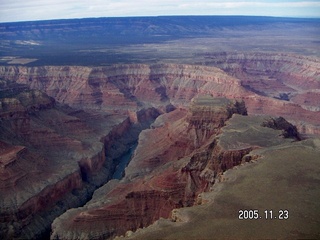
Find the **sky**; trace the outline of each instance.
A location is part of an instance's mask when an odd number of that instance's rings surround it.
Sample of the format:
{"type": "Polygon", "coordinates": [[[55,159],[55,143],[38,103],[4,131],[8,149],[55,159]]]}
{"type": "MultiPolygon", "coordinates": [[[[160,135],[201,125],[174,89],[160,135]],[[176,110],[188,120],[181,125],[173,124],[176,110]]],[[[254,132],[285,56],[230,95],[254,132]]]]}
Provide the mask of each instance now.
{"type": "Polygon", "coordinates": [[[303,17],[320,17],[320,0],[286,0],[282,1],[272,0],[242,0],[238,1],[234,0],[148,0],[0,0],[0,22],[9,22],[38,20],[61,19],[97,17],[153,16],[170,15],[240,15],[263,16],[303,17]]]}

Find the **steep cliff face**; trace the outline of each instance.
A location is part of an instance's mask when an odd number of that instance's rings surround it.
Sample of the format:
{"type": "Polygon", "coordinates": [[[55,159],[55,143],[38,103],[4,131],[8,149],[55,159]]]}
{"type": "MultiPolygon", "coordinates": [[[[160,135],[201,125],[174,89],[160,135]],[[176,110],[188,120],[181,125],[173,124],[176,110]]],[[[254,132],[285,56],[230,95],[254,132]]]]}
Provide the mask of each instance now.
{"type": "Polygon", "coordinates": [[[302,133],[310,133],[319,134],[319,123],[318,125],[319,111],[318,104],[320,100],[319,96],[320,78],[320,62],[318,58],[281,53],[277,54],[265,53],[236,53],[225,52],[221,53],[209,53],[205,54],[206,61],[205,64],[223,69],[224,71],[240,80],[242,86],[251,92],[256,93],[260,97],[250,96],[245,101],[249,112],[261,114],[265,113],[275,116],[284,116],[294,122],[302,133]]]}
{"type": "Polygon", "coordinates": [[[260,147],[254,150],[243,158],[252,162],[237,166],[221,174],[211,190],[200,194],[197,198],[198,205],[186,208],[173,209],[170,219],[160,219],[148,227],[139,229],[134,232],[128,231],[125,236],[114,239],[189,239],[223,239],[227,238],[238,239],[298,238],[304,236],[311,239],[319,236],[319,204],[317,200],[319,195],[318,185],[320,163],[318,159],[320,147],[318,139],[311,139],[300,141],[294,141],[277,136],[282,131],[274,130],[260,125],[263,118],[248,116],[234,115],[228,122],[220,136],[220,144],[224,147],[235,150],[241,146],[252,144],[260,147]],[[281,220],[281,216],[277,215],[271,220],[269,216],[265,217],[265,209],[272,209],[272,213],[278,214],[276,209],[282,209],[284,205],[290,215],[286,220],[281,220]],[[258,214],[258,219],[253,220],[245,219],[250,217],[244,216],[242,221],[242,213],[248,209],[255,209],[258,214]],[[294,209],[294,214],[289,213],[294,209]]]}
{"type": "Polygon", "coordinates": [[[314,112],[319,111],[320,111],[319,103],[320,101],[320,94],[319,89],[314,89],[310,90],[304,91],[303,92],[296,94],[294,94],[290,100],[295,103],[299,104],[303,108],[314,112]]]}
{"type": "Polygon", "coordinates": [[[278,130],[282,130],[282,135],[286,138],[293,138],[299,140],[301,140],[301,137],[300,137],[298,132],[296,126],[295,126],[288,122],[282,117],[278,117],[280,118],[271,118],[267,120],[262,123],[262,126],[272,128],[278,130]]]}
{"type": "Polygon", "coordinates": [[[146,128],[158,113],[154,110],[141,110],[135,123],[131,122],[128,116],[122,115],[107,115],[100,112],[86,112],[59,105],[53,98],[38,90],[30,90],[27,86],[6,81],[1,81],[2,87],[0,94],[0,186],[0,209],[1,215],[0,228],[1,237],[5,239],[16,238],[32,238],[41,237],[45,232],[49,231],[51,222],[68,208],[83,205],[91,196],[94,190],[111,178],[116,164],[115,159],[126,151],[127,145],[135,142],[141,129],[146,128]]]}
{"type": "Polygon", "coordinates": [[[137,107],[138,102],[158,105],[169,100],[180,103],[184,101],[189,101],[196,95],[200,93],[205,93],[209,94],[210,92],[227,96],[241,95],[240,82],[236,79],[232,78],[219,69],[211,67],[166,64],[152,65],[135,64],[133,65],[116,65],[112,67],[99,68],[75,67],[48,67],[50,66],[29,68],[25,67],[1,67],[0,72],[2,77],[5,79],[29,85],[32,88],[42,90],[60,102],[66,103],[72,106],[77,106],[95,108],[111,108],[116,109],[137,107]]]}
{"type": "MultiPolygon", "coordinates": [[[[70,210],[55,220],[52,226],[52,239],[68,239],[107,238],[117,235],[124,235],[126,231],[144,227],[152,223],[161,217],[168,218],[171,214],[172,209],[194,205],[199,202],[198,195],[204,191],[208,191],[218,177],[226,170],[256,157],[247,155],[254,149],[264,145],[263,141],[240,143],[238,138],[234,140],[235,143],[229,144],[229,140],[236,131],[227,125],[230,118],[234,119],[237,114],[246,115],[246,109],[242,102],[234,102],[224,99],[213,99],[209,97],[194,99],[189,109],[177,109],[158,118],[153,125],[152,129],[142,131],[139,137],[139,143],[132,160],[126,169],[126,175],[121,181],[109,183],[98,190],[91,201],[87,203],[84,207],[70,210]]],[[[279,142],[284,140],[278,137],[280,130],[278,131],[260,126],[258,120],[250,120],[257,121],[256,125],[267,133],[267,137],[274,137],[279,138],[279,142]]],[[[248,119],[244,116],[233,121],[244,125],[248,119]]],[[[262,140],[266,136],[259,136],[262,140]]]]}
{"type": "MultiPolygon", "coordinates": [[[[192,205],[197,201],[196,196],[209,188],[223,171],[252,158],[245,155],[266,140],[242,143],[236,142],[223,133],[229,128],[224,124],[234,118],[232,114],[248,114],[283,116],[295,124],[304,133],[320,134],[319,120],[320,114],[317,108],[319,84],[319,59],[282,54],[257,54],[222,53],[214,55],[207,53],[207,66],[168,64],[147,64],[116,65],[109,67],[84,67],[76,66],[54,67],[50,66],[34,67],[0,66],[0,112],[0,140],[2,144],[1,162],[2,169],[1,206],[6,220],[1,221],[1,233],[6,237],[38,237],[49,225],[52,220],[68,208],[82,205],[87,201],[93,191],[107,181],[115,168],[116,161],[137,139],[139,132],[147,127],[159,115],[152,128],[141,132],[134,157],[126,170],[126,177],[111,191],[109,183],[102,189],[110,189],[102,196],[94,198],[83,210],[94,209],[90,214],[80,209],[71,210],[55,221],[53,237],[78,238],[95,237],[123,234],[127,230],[147,225],[160,217],[168,217],[172,208],[192,205]],[[227,97],[240,100],[234,103],[224,100],[214,100],[202,96],[227,97]],[[52,193],[51,207],[46,208],[43,203],[52,193]],[[155,207],[158,200],[162,203],[160,210],[155,207]],[[77,221],[70,220],[70,216],[74,216],[77,221]],[[92,232],[92,224],[98,227],[92,232]],[[16,217],[10,219],[8,212],[16,217]],[[191,99],[195,99],[188,108],[191,99]],[[29,167],[35,170],[28,172],[29,167]]],[[[269,138],[277,138],[281,131],[268,129],[277,133],[269,138]]],[[[268,130],[259,125],[259,129],[263,132],[268,130]]]]}
{"type": "Polygon", "coordinates": [[[206,57],[208,60],[207,64],[216,66],[222,69],[241,80],[243,85],[251,88],[268,96],[276,97],[280,97],[279,93],[290,93],[301,90],[319,89],[320,85],[319,66],[319,59],[315,58],[284,53],[273,54],[275,53],[263,53],[259,52],[255,53],[236,53],[225,52],[221,53],[207,53],[206,57]]]}
{"type": "Polygon", "coordinates": [[[207,53],[204,57],[208,60],[203,64],[211,66],[204,66],[169,64],[161,64],[147,65],[143,64],[121,65],[116,65],[109,67],[83,67],[75,66],[59,67],[47,66],[30,68],[26,67],[4,66],[0,67],[0,76],[5,79],[29,85],[31,88],[43,91],[60,102],[84,109],[97,109],[124,113],[128,110],[136,111],[145,107],[154,107],[158,108],[171,104],[178,106],[185,106],[195,96],[208,94],[217,97],[243,99],[250,114],[265,114],[275,116],[283,116],[295,123],[301,132],[318,134],[320,132],[318,120],[320,117],[317,104],[319,101],[317,92],[320,88],[319,70],[319,59],[315,58],[286,54],[256,53],[207,53]]]}

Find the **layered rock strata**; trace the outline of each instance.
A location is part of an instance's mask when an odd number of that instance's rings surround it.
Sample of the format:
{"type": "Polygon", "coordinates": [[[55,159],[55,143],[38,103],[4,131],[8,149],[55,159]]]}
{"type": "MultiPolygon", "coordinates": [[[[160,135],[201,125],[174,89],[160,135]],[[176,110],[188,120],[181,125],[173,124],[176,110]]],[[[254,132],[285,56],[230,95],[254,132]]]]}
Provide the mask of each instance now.
{"type": "Polygon", "coordinates": [[[115,159],[123,154],[130,145],[137,140],[138,134],[142,129],[147,127],[159,113],[156,109],[142,110],[137,113],[136,122],[131,121],[129,117],[125,115],[108,114],[94,111],[88,112],[71,108],[57,103],[53,98],[38,90],[30,90],[26,85],[16,84],[12,82],[2,81],[2,89],[0,97],[0,200],[1,219],[0,220],[1,238],[5,239],[18,238],[26,238],[30,239],[40,237],[50,230],[50,223],[59,215],[69,208],[83,205],[89,199],[96,188],[107,182],[111,177],[116,164],[115,159]]]}
{"type": "Polygon", "coordinates": [[[315,114],[318,118],[320,97],[319,93],[320,83],[320,62],[318,58],[302,56],[292,54],[282,53],[277,54],[271,53],[261,53],[263,52],[251,53],[224,52],[220,53],[206,53],[204,56],[205,60],[204,64],[222,69],[232,76],[240,80],[242,86],[251,92],[257,93],[262,98],[256,99],[248,99],[246,102],[249,112],[254,113],[265,113],[276,116],[272,112],[276,113],[280,116],[284,116],[288,119],[292,120],[302,133],[319,133],[318,120],[311,115],[315,114]],[[269,106],[270,110],[265,109],[264,106],[269,106]],[[274,99],[279,99],[283,102],[274,101],[274,99]],[[314,129],[312,125],[318,126],[314,129]],[[262,101],[264,104],[258,103],[262,101]]]}
{"type": "MultiPolygon", "coordinates": [[[[234,140],[230,141],[228,134],[222,134],[226,131],[234,132],[237,130],[229,130],[228,119],[235,118],[239,114],[246,115],[246,109],[243,102],[232,102],[226,99],[213,99],[209,97],[202,97],[193,100],[189,109],[179,108],[169,113],[162,115],[156,120],[151,129],[142,131],[139,137],[139,144],[135,151],[134,156],[127,168],[125,177],[120,181],[111,181],[95,192],[92,200],[87,203],[84,207],[70,210],[55,220],[52,226],[52,239],[92,239],[107,238],[124,234],[129,230],[133,231],[147,226],[162,217],[167,218],[171,215],[171,211],[176,208],[191,206],[202,202],[198,197],[201,192],[208,191],[215,181],[224,171],[242,163],[258,157],[249,154],[252,150],[262,146],[275,144],[284,141],[278,136],[281,131],[259,126],[266,134],[259,137],[240,142],[234,140]],[[272,141],[268,137],[275,137],[279,140],[272,141]]],[[[239,116],[241,124],[246,124],[246,118],[239,116]]]]}
{"type": "Polygon", "coordinates": [[[32,88],[44,91],[58,101],[76,107],[89,109],[112,110],[123,113],[130,109],[139,109],[152,106],[157,108],[172,104],[176,106],[185,106],[195,96],[208,94],[216,97],[239,98],[244,100],[250,114],[266,114],[276,116],[283,116],[296,124],[302,133],[319,134],[319,125],[318,121],[320,117],[317,104],[318,100],[317,92],[320,88],[319,81],[319,59],[315,58],[286,54],[256,53],[208,53],[204,56],[208,60],[202,64],[216,67],[190,65],[164,64],[147,65],[143,64],[121,65],[115,65],[111,67],[79,67],[75,66],[55,67],[46,66],[29,68],[25,67],[6,66],[0,67],[0,76],[5,79],[28,85],[32,88]]]}
{"type": "Polygon", "coordinates": [[[280,239],[303,238],[312,239],[320,237],[319,224],[320,204],[318,200],[320,191],[317,187],[319,183],[319,169],[320,139],[311,139],[296,141],[292,138],[283,138],[282,131],[267,127],[263,127],[261,123],[271,120],[255,116],[243,116],[235,114],[227,123],[219,137],[219,142],[224,149],[238,149],[247,146],[255,146],[254,150],[244,157],[245,163],[228,170],[219,176],[218,180],[208,192],[201,193],[197,198],[198,205],[186,208],[173,209],[170,219],[160,219],[148,227],[139,229],[135,231],[128,231],[125,236],[115,239],[185,239],[189,240],[196,239],[280,239]],[[278,214],[285,210],[289,214],[285,217],[278,214]],[[253,211],[257,213],[257,217],[249,216],[253,211]],[[270,211],[274,214],[270,217],[270,211]]]}
{"type": "MultiPolygon", "coordinates": [[[[1,213],[5,218],[1,220],[1,237],[39,237],[54,218],[67,209],[85,203],[92,192],[109,178],[115,166],[113,161],[128,149],[137,138],[140,131],[148,126],[159,114],[170,112],[159,117],[151,129],[141,133],[135,156],[126,171],[126,178],[119,183],[113,181],[97,192],[95,201],[100,205],[97,195],[109,192],[115,185],[133,181],[144,192],[131,195],[128,187],[123,184],[123,190],[113,190],[120,197],[115,200],[114,214],[118,220],[109,224],[120,224],[126,218],[135,219],[133,223],[124,224],[122,229],[93,231],[94,236],[112,236],[124,231],[146,225],[160,217],[168,215],[172,208],[192,205],[198,192],[207,190],[219,173],[248,158],[238,160],[260,144],[234,143],[234,151],[221,146],[221,142],[210,137],[221,134],[221,128],[232,113],[245,113],[244,105],[240,102],[224,111],[207,106],[206,98],[195,98],[201,96],[225,97],[244,100],[249,114],[281,116],[296,124],[301,133],[318,134],[320,114],[318,110],[319,72],[319,59],[286,54],[242,53],[225,53],[213,54],[207,53],[205,66],[170,64],[147,64],[116,65],[109,67],[84,67],[76,66],[54,67],[50,66],[34,67],[0,66],[0,117],[0,140],[2,145],[1,162],[2,172],[1,213]],[[133,205],[138,194],[152,201],[152,196],[168,201],[156,214],[153,207],[145,207],[150,202],[138,203],[149,210],[136,213],[143,218],[128,216],[122,212],[118,213],[117,206],[134,209],[122,199],[130,199],[133,205]],[[53,197],[47,207],[43,202],[51,193],[53,197]],[[146,175],[155,170],[156,174],[152,182],[146,175]],[[208,161],[214,156],[206,152],[215,152],[219,159],[208,161]],[[165,179],[183,183],[178,187],[165,179]],[[197,99],[188,111],[187,107],[193,98],[197,99]],[[172,198],[160,191],[166,188],[172,198]],[[177,164],[171,167],[170,162],[178,159],[177,164]],[[170,169],[167,174],[162,173],[160,169],[170,169]],[[26,172],[31,165],[35,172],[26,172]],[[216,117],[212,116],[212,111],[219,111],[216,117]]],[[[70,236],[89,237],[85,233],[69,230],[70,236]]],[[[57,219],[54,236],[65,236],[61,232],[57,219]]],[[[277,130],[277,117],[267,124],[277,130]]],[[[79,225],[69,227],[77,229],[86,221],[79,217],[79,225]]],[[[295,133],[295,129],[286,124],[288,128],[289,136],[295,133]]],[[[285,133],[281,127],[278,134],[285,133]]],[[[109,211],[109,205],[102,212],[109,211]]]]}

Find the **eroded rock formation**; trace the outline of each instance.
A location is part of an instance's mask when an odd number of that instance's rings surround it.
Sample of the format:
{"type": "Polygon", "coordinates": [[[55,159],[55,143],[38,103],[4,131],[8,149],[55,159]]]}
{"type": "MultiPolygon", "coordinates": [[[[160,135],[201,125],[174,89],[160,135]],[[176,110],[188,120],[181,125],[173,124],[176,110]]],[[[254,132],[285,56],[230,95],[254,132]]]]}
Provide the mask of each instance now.
{"type": "Polygon", "coordinates": [[[278,130],[282,130],[282,135],[286,138],[294,138],[298,140],[301,140],[301,137],[300,137],[298,132],[296,126],[295,126],[288,122],[282,117],[277,117],[279,118],[272,118],[268,119],[262,123],[262,126],[272,128],[278,130]]]}
{"type": "Polygon", "coordinates": [[[112,175],[115,164],[114,159],[124,153],[129,145],[136,141],[140,131],[148,126],[159,113],[154,109],[147,109],[139,111],[135,123],[126,115],[108,115],[100,112],[76,110],[59,104],[53,98],[38,90],[31,90],[25,85],[16,84],[12,82],[2,81],[2,88],[0,94],[0,186],[1,238],[35,238],[43,236],[50,229],[50,225],[53,220],[67,209],[83,205],[91,196],[94,190],[106,182],[112,175]]]}
{"type": "MultiPolygon", "coordinates": [[[[91,201],[81,208],[70,210],[55,220],[52,226],[52,239],[68,239],[107,238],[118,235],[123,235],[129,230],[134,230],[147,226],[161,217],[168,218],[173,209],[193,205],[202,201],[197,198],[201,192],[209,190],[217,178],[226,170],[257,157],[248,155],[253,149],[258,148],[265,143],[253,140],[241,143],[229,140],[229,135],[223,132],[236,132],[228,125],[228,119],[239,114],[246,115],[246,109],[243,102],[232,102],[226,99],[213,99],[209,97],[202,97],[193,100],[189,109],[180,108],[159,117],[153,125],[152,129],[142,131],[139,137],[139,144],[131,161],[127,168],[125,177],[119,182],[110,182],[98,190],[91,201]]],[[[265,128],[269,136],[277,137],[282,130],[274,130],[270,128],[265,128]]],[[[246,120],[245,117],[239,119],[240,124],[245,124],[246,120]]]]}
{"type": "Polygon", "coordinates": [[[79,67],[75,66],[55,67],[46,66],[29,68],[25,67],[6,66],[0,67],[0,74],[2,78],[22,84],[28,84],[31,88],[43,91],[60,102],[84,109],[90,109],[113,110],[117,112],[124,112],[130,109],[140,109],[150,105],[157,108],[172,104],[176,106],[187,105],[194,96],[207,94],[217,97],[238,98],[244,100],[250,114],[265,114],[277,117],[282,116],[295,123],[302,133],[319,134],[319,125],[318,121],[320,117],[317,104],[319,101],[317,92],[320,88],[319,65],[319,59],[288,54],[260,53],[208,53],[204,56],[207,60],[204,64],[209,66],[166,64],[144,65],[146,64],[116,65],[109,67],[79,67]]]}
{"type": "Polygon", "coordinates": [[[258,52],[256,53],[237,53],[224,52],[220,53],[206,53],[204,56],[206,60],[204,64],[217,67],[240,80],[242,86],[251,92],[255,92],[260,96],[258,99],[249,97],[245,101],[250,113],[265,113],[275,116],[284,116],[288,119],[292,120],[302,133],[314,133],[319,134],[318,118],[320,97],[319,93],[320,83],[320,63],[319,58],[302,56],[292,54],[280,53],[279,54],[258,52]],[[280,99],[280,102],[274,99],[280,99]]]}
{"type": "MultiPolygon", "coordinates": [[[[65,210],[83,205],[91,196],[94,190],[109,179],[115,167],[115,160],[137,140],[139,132],[147,127],[158,116],[151,129],[141,132],[135,155],[126,170],[126,177],[120,182],[113,180],[96,192],[92,200],[82,208],[70,210],[54,222],[53,238],[95,238],[115,236],[151,223],[160,217],[169,217],[173,208],[193,205],[198,202],[197,193],[208,190],[218,176],[225,170],[256,157],[247,155],[252,149],[259,147],[264,140],[253,142],[235,142],[222,133],[229,128],[225,124],[232,115],[245,114],[270,115],[274,117],[283,116],[290,122],[295,123],[302,133],[320,134],[318,109],[319,73],[319,59],[283,54],[250,54],[230,53],[208,54],[206,65],[150,64],[115,65],[110,67],[51,66],[35,67],[0,66],[0,119],[1,193],[1,226],[1,233],[4,238],[21,237],[32,238],[40,236],[50,228],[50,223],[65,210]],[[224,100],[212,100],[208,96],[238,99],[234,103],[224,100]]],[[[295,129],[287,122],[275,120],[266,125],[279,130],[262,127],[260,122],[261,132],[272,131],[281,136],[282,130],[299,139],[295,129]]]]}

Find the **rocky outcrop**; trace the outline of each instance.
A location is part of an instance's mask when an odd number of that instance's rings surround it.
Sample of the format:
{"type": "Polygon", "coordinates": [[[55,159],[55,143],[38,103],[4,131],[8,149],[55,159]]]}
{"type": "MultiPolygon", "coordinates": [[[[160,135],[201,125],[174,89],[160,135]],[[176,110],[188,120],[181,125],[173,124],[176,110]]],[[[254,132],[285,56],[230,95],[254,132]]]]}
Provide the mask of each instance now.
{"type": "Polygon", "coordinates": [[[275,116],[283,116],[287,119],[294,122],[301,133],[319,134],[319,126],[318,122],[319,114],[318,104],[319,100],[318,92],[320,85],[320,77],[319,73],[320,69],[320,62],[318,58],[282,53],[264,53],[260,52],[252,53],[224,52],[220,53],[208,53],[204,54],[205,62],[206,65],[214,66],[222,69],[232,76],[240,80],[243,87],[248,90],[257,94],[259,96],[249,96],[244,98],[249,113],[260,114],[267,114],[275,116]]]}
{"type": "Polygon", "coordinates": [[[224,145],[224,140],[219,138],[223,128],[233,114],[246,114],[246,109],[242,102],[232,102],[226,99],[213,99],[209,97],[194,99],[189,109],[177,109],[158,118],[151,129],[142,131],[139,137],[139,143],[133,158],[126,169],[126,176],[119,182],[112,182],[102,187],[84,207],[70,210],[55,220],[52,226],[52,239],[69,239],[106,238],[123,234],[127,231],[145,227],[161,217],[168,218],[172,209],[196,205],[198,194],[209,189],[222,172],[239,164],[249,158],[243,158],[252,150],[258,146],[252,145],[246,145],[232,148],[224,145]]]}
{"type": "Polygon", "coordinates": [[[115,159],[127,151],[127,146],[135,142],[141,129],[146,128],[155,117],[159,114],[155,109],[143,110],[137,113],[137,122],[132,122],[127,115],[109,115],[94,111],[88,112],[71,108],[57,103],[53,98],[38,90],[30,90],[27,86],[6,81],[2,81],[3,90],[0,96],[0,190],[0,210],[1,214],[0,227],[1,238],[5,239],[18,238],[35,238],[42,237],[50,231],[51,221],[69,208],[81,206],[89,199],[96,188],[107,182],[111,177],[116,164],[115,159]]]}
{"type": "Polygon", "coordinates": [[[265,53],[261,52],[251,53],[223,52],[221,53],[208,53],[204,55],[208,61],[206,64],[213,65],[222,69],[241,80],[243,86],[250,88],[255,91],[271,97],[281,97],[280,93],[285,93],[289,94],[288,98],[290,98],[290,94],[296,91],[302,90],[319,89],[320,85],[319,66],[319,59],[312,57],[302,56],[284,53],[265,53]]]}
{"type": "MultiPolygon", "coordinates": [[[[318,59],[285,54],[258,54],[222,53],[206,55],[209,66],[169,64],[146,64],[116,65],[108,67],[54,66],[31,67],[0,66],[0,75],[0,138],[5,149],[1,163],[4,179],[2,191],[7,196],[1,200],[3,213],[18,214],[23,204],[24,218],[1,222],[3,237],[39,237],[53,219],[68,208],[83,205],[90,197],[91,193],[109,179],[120,156],[137,140],[139,132],[147,127],[160,114],[151,129],[141,132],[133,160],[126,169],[126,176],[111,192],[109,184],[101,202],[97,197],[83,209],[89,210],[95,206],[92,219],[101,219],[100,225],[94,220],[88,221],[99,226],[93,236],[112,236],[148,224],[158,218],[168,216],[173,208],[193,205],[199,192],[207,190],[221,172],[251,158],[245,155],[261,143],[252,142],[241,144],[232,140],[222,141],[224,132],[229,127],[224,125],[233,114],[243,114],[270,115],[274,117],[282,116],[294,123],[304,133],[319,134],[320,113],[317,109],[317,92],[319,88],[318,59]],[[224,100],[213,100],[202,96],[226,97],[239,100],[234,103],[224,100]],[[49,196],[51,191],[53,195],[51,207],[45,209],[42,201],[49,196]],[[154,199],[164,202],[160,211],[154,209],[154,199]],[[136,202],[140,195],[149,200],[143,202],[136,202]],[[111,228],[103,230],[105,221],[111,228]],[[30,166],[36,170],[26,174],[30,166]],[[120,208],[126,209],[127,213],[116,211],[120,208]],[[115,223],[122,228],[112,230],[115,223]],[[134,210],[135,203],[139,207],[139,211],[134,210]],[[148,176],[150,172],[155,173],[153,177],[148,176]],[[118,220],[111,221],[109,215],[118,220]],[[7,192],[10,185],[13,192],[7,192]],[[191,107],[187,107],[192,99],[191,107]],[[105,205],[101,203],[110,201],[105,205]]],[[[87,233],[76,229],[91,229],[81,209],[74,209],[55,221],[54,237],[88,237],[87,233]],[[75,223],[69,219],[71,215],[77,217],[75,223]]],[[[298,136],[289,123],[280,127],[292,136],[298,136]]],[[[273,129],[264,128],[281,135],[281,131],[274,122],[273,129]]]]}
{"type": "Polygon", "coordinates": [[[262,118],[248,116],[234,115],[228,122],[227,126],[223,128],[223,133],[220,138],[224,144],[231,143],[236,145],[255,144],[259,143],[260,148],[252,151],[246,158],[250,156],[252,161],[233,168],[221,174],[211,190],[200,194],[197,198],[198,205],[186,208],[173,209],[170,219],[160,219],[148,227],[126,232],[125,237],[117,237],[116,239],[202,239],[226,239],[252,239],[285,238],[304,236],[311,239],[319,236],[319,221],[317,217],[319,213],[318,191],[314,191],[318,185],[318,172],[320,164],[318,160],[320,139],[311,139],[300,141],[294,141],[277,136],[281,131],[260,126],[262,118]],[[280,209],[284,204],[289,209],[295,209],[295,214],[291,214],[287,220],[265,218],[265,209],[280,209]],[[256,209],[259,218],[255,220],[244,219],[252,217],[245,216],[242,222],[242,214],[248,209],[256,209]],[[252,160],[258,156],[261,156],[256,160],[252,160]],[[300,216],[304,216],[303,221],[300,216]]]}
{"type": "Polygon", "coordinates": [[[277,130],[281,130],[283,131],[282,135],[286,138],[293,138],[297,140],[301,140],[301,137],[300,137],[298,132],[296,126],[295,126],[288,122],[282,117],[278,117],[280,118],[271,118],[263,122],[262,125],[263,127],[267,127],[272,128],[277,130]]]}
{"type": "Polygon", "coordinates": [[[235,96],[240,96],[243,90],[239,88],[240,82],[236,79],[232,78],[219,69],[210,67],[167,64],[152,65],[134,64],[132,65],[116,65],[112,67],[97,67],[93,68],[83,67],[37,67],[32,68],[22,67],[1,67],[0,71],[1,75],[4,79],[26,84],[33,88],[44,91],[58,101],[73,106],[82,106],[82,108],[99,108],[103,109],[110,108],[121,110],[121,108],[130,109],[142,104],[162,105],[170,100],[171,102],[176,103],[187,102],[199,93],[208,94],[212,93],[218,95],[218,93],[227,97],[235,96]]]}
{"type": "Polygon", "coordinates": [[[307,110],[315,112],[320,111],[319,103],[320,101],[320,93],[318,89],[314,89],[316,90],[302,91],[301,93],[295,94],[292,96],[290,100],[295,103],[299,104],[303,108],[307,110]]]}
{"type": "Polygon", "coordinates": [[[210,66],[204,66],[169,64],[160,64],[148,65],[144,64],[116,65],[109,67],[91,67],[69,66],[62,67],[52,66],[34,67],[30,68],[26,67],[4,66],[0,67],[0,76],[5,79],[29,85],[32,89],[37,89],[45,92],[59,102],[65,103],[71,106],[83,109],[99,109],[105,111],[113,111],[117,113],[126,113],[148,107],[162,108],[171,104],[175,106],[186,106],[193,97],[200,95],[207,95],[239,99],[244,99],[249,114],[265,114],[277,117],[282,116],[295,123],[302,133],[318,134],[320,132],[318,120],[320,116],[317,110],[317,96],[316,92],[319,87],[319,59],[288,54],[254,53],[208,53],[203,56],[208,60],[204,64],[210,66]],[[311,100],[306,100],[306,96],[310,96],[311,100]],[[306,95],[312,88],[312,93],[306,95]]]}

